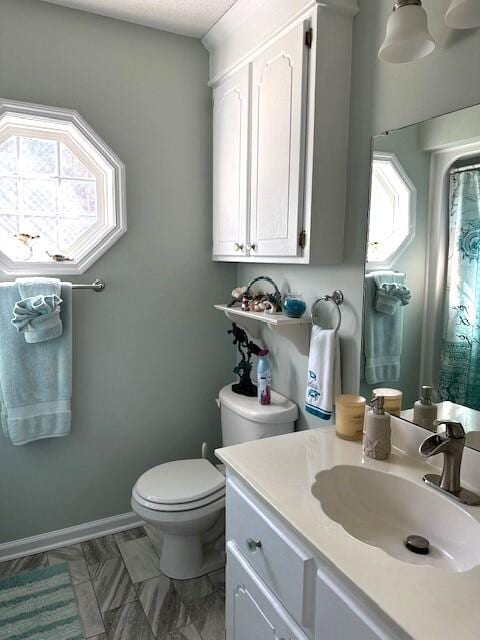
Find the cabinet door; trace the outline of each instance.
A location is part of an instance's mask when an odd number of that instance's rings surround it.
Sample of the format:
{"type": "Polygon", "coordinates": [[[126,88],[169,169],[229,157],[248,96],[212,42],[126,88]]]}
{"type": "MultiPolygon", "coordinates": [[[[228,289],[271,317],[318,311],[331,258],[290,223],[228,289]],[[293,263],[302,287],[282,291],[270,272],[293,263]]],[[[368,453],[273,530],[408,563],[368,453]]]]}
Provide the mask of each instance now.
{"type": "Polygon", "coordinates": [[[248,150],[249,88],[249,69],[247,65],[214,89],[213,98],[213,256],[240,256],[245,254],[247,223],[247,184],[248,150]]]}
{"type": "Polygon", "coordinates": [[[344,640],[348,639],[361,640],[411,640],[410,636],[399,627],[382,611],[374,603],[370,601],[355,587],[348,588],[340,583],[328,570],[319,569],[317,576],[315,639],[320,640],[344,640]]]}
{"type": "Polygon", "coordinates": [[[226,636],[226,640],[307,640],[306,636],[288,615],[281,605],[251,569],[246,561],[230,541],[227,546],[226,636]]]}
{"type": "Polygon", "coordinates": [[[303,211],[303,174],[308,50],[305,44],[305,24],[301,23],[259,55],[252,63],[252,134],[250,242],[255,245],[254,255],[278,257],[298,256],[299,252],[299,234],[303,211]]]}

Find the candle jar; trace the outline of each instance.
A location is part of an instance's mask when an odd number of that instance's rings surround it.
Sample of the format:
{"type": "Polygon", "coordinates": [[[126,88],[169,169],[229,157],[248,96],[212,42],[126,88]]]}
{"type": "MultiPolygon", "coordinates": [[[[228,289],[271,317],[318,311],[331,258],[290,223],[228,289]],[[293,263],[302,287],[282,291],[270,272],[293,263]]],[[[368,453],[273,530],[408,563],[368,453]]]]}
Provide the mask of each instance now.
{"type": "Polygon", "coordinates": [[[366,400],[363,396],[347,394],[345,395],[340,395],[335,398],[335,417],[336,435],[342,439],[351,440],[361,440],[363,431],[366,400]]]}
{"type": "Polygon", "coordinates": [[[384,410],[389,413],[393,415],[399,416],[401,411],[402,405],[403,394],[401,390],[390,388],[378,388],[373,390],[374,397],[380,396],[384,396],[384,410]]]}
{"type": "Polygon", "coordinates": [[[285,297],[282,304],[285,315],[292,318],[298,318],[302,317],[306,310],[306,304],[301,294],[288,293],[285,297]]]}

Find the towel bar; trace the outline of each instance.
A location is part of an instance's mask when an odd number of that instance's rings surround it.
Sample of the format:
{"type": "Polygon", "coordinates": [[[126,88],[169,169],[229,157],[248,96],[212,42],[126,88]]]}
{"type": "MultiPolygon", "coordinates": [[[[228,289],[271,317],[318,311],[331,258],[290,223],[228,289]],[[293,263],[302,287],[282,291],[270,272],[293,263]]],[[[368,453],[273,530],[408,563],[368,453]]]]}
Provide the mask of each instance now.
{"type": "Polygon", "coordinates": [[[72,289],[85,289],[92,290],[98,292],[102,292],[105,288],[105,283],[103,280],[96,278],[93,283],[89,284],[72,284],[72,289]]]}

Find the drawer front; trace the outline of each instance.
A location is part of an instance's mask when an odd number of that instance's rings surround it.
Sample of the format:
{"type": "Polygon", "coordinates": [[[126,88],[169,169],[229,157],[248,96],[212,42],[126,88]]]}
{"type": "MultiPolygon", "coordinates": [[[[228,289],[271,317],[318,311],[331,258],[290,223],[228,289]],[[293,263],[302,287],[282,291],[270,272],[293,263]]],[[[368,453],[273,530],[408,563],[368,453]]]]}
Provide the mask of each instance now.
{"type": "Polygon", "coordinates": [[[248,563],[237,549],[234,543],[229,542],[227,546],[226,611],[226,640],[307,640],[306,636],[290,617],[273,595],[251,569],[248,563]]]}
{"type": "Polygon", "coordinates": [[[235,542],[250,564],[282,602],[297,622],[305,627],[311,627],[307,598],[313,598],[315,574],[315,566],[312,557],[291,542],[275,522],[261,509],[261,505],[251,500],[230,477],[227,483],[227,539],[235,542]]]}

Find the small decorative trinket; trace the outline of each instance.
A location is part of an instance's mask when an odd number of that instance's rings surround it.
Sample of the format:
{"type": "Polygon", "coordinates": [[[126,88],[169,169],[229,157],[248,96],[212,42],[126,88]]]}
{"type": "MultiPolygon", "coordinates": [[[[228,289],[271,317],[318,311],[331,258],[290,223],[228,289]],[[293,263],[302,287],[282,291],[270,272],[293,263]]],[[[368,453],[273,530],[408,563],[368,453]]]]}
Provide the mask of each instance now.
{"type": "Polygon", "coordinates": [[[66,262],[73,261],[73,259],[62,254],[52,254],[48,251],[46,251],[47,255],[48,255],[56,262],[66,262]]]}
{"type": "Polygon", "coordinates": [[[250,376],[252,369],[252,355],[257,355],[262,351],[260,347],[248,339],[247,333],[235,323],[232,323],[232,329],[227,331],[234,336],[233,344],[236,345],[241,357],[241,359],[234,369],[234,373],[240,377],[240,381],[232,386],[232,390],[238,394],[254,398],[257,394],[257,386],[252,381],[250,376]]]}

